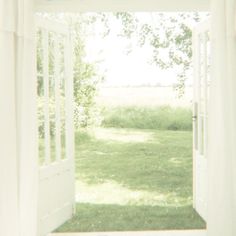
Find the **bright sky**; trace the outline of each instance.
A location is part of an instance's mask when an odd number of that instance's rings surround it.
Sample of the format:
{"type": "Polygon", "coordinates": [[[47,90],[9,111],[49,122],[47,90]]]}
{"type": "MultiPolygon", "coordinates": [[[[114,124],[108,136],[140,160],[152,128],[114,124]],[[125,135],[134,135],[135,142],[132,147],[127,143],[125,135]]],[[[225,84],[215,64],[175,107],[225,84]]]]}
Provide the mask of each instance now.
{"type": "MultiPolygon", "coordinates": [[[[94,29],[94,35],[89,36],[86,43],[87,60],[92,62],[100,60],[102,61],[100,64],[99,69],[105,76],[105,86],[117,86],[136,85],[140,85],[147,84],[154,85],[159,83],[163,85],[171,85],[177,81],[176,72],[175,70],[164,71],[160,69],[155,65],[152,65],[149,63],[152,58],[152,51],[150,47],[146,46],[141,48],[136,46],[135,40],[129,40],[125,38],[117,36],[117,32],[119,32],[119,26],[115,21],[112,25],[110,34],[103,39],[99,33],[100,29],[98,24],[94,29]],[[127,55],[127,48],[132,47],[132,52],[127,55]]],[[[150,17],[150,13],[146,13],[139,16],[148,21],[154,20],[150,17]]]]}
{"type": "Polygon", "coordinates": [[[126,85],[155,84],[159,82],[163,84],[175,83],[176,79],[173,71],[161,71],[157,66],[151,65],[149,63],[151,56],[150,48],[144,48],[134,47],[133,52],[127,55],[125,51],[127,41],[123,40],[114,36],[105,39],[101,39],[97,38],[96,40],[92,39],[87,42],[87,53],[89,60],[93,61],[99,58],[105,60],[100,64],[99,68],[102,73],[105,72],[105,85],[116,86],[126,85]],[[101,48],[103,48],[101,53],[101,48]]]}

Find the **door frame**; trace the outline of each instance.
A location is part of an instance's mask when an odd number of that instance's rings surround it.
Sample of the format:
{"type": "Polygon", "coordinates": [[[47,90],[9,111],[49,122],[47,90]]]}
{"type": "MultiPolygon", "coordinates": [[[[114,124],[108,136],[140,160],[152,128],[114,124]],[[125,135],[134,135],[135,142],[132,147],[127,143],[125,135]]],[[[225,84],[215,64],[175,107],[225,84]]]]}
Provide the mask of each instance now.
{"type": "MultiPolygon", "coordinates": [[[[106,12],[111,11],[115,12],[120,11],[127,11],[136,12],[141,11],[148,12],[155,11],[178,12],[187,12],[191,11],[206,12],[210,12],[210,0],[198,0],[200,1],[192,0],[179,0],[175,2],[171,0],[149,0],[143,1],[139,3],[135,0],[130,0],[127,4],[127,0],[121,0],[119,4],[117,4],[116,0],[101,0],[96,2],[95,4],[93,0],[84,1],[76,0],[72,0],[65,3],[56,1],[55,2],[46,0],[36,0],[35,9],[35,13],[42,12],[55,12],[53,13],[64,12],[74,13],[79,12],[104,11],[106,12]]],[[[174,232],[178,232],[175,229],[174,232]]],[[[204,230],[205,233],[208,230],[204,230]]]]}
{"type": "Polygon", "coordinates": [[[135,0],[119,0],[119,3],[117,3],[117,0],[98,0],[100,1],[88,0],[85,1],[81,0],[71,0],[67,1],[63,0],[58,1],[40,0],[35,0],[36,2],[35,10],[41,12],[99,12],[104,11],[102,12],[115,11],[113,12],[122,11],[129,11],[136,12],[140,11],[146,12],[161,11],[166,12],[170,11],[175,12],[206,11],[210,11],[210,0],[180,0],[176,1],[168,0],[148,0],[144,1],[144,0],[139,1],[135,0]]]}

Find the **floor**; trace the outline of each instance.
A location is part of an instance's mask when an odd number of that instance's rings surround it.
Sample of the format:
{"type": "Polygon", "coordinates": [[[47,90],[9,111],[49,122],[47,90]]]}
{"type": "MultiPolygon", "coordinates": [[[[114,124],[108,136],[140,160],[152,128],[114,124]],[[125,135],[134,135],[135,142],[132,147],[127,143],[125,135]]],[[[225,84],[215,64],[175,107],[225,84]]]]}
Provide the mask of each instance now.
{"type": "Polygon", "coordinates": [[[48,236],[206,236],[206,230],[185,230],[183,231],[179,230],[175,230],[173,231],[156,231],[130,232],[102,232],[82,233],[53,233],[48,236]]]}

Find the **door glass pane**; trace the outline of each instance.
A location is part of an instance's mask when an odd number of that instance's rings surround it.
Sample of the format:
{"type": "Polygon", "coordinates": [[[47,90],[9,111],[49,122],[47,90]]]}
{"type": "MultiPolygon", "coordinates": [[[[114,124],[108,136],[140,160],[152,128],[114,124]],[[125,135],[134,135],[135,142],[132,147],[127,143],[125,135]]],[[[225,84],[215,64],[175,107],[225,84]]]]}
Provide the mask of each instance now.
{"type": "Polygon", "coordinates": [[[56,111],[55,106],[55,81],[54,70],[55,66],[54,49],[54,36],[52,32],[49,32],[49,77],[49,105],[50,125],[50,147],[51,157],[51,161],[55,161],[56,157],[56,147],[55,128],[55,115],[56,111]]]}
{"type": "Polygon", "coordinates": [[[65,70],[65,39],[66,38],[62,37],[60,39],[60,94],[61,120],[61,158],[64,159],[66,158],[66,126],[66,105],[65,101],[66,103],[65,95],[66,97],[65,88],[66,84],[65,83],[66,79],[65,70]]]}
{"type": "Polygon", "coordinates": [[[36,60],[37,66],[37,97],[38,117],[38,139],[39,163],[42,165],[45,159],[45,135],[44,116],[44,90],[43,71],[43,58],[42,39],[42,31],[39,29],[37,32],[37,52],[36,50],[37,56],[37,62],[36,60]]]}

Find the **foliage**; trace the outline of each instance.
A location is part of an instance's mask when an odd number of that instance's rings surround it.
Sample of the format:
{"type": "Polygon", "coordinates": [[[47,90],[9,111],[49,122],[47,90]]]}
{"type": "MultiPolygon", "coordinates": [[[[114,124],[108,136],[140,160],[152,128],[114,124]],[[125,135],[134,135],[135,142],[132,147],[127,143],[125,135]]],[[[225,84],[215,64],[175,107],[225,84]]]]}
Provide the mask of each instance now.
{"type": "Polygon", "coordinates": [[[153,107],[137,107],[133,106],[127,107],[123,106],[125,107],[104,108],[102,113],[104,118],[102,122],[102,126],[106,127],[129,128],[149,129],[164,130],[192,130],[192,122],[191,118],[192,114],[191,109],[187,108],[174,108],[169,106],[153,107]]]}
{"type": "MultiPolygon", "coordinates": [[[[192,31],[197,23],[204,20],[209,17],[209,13],[188,12],[184,13],[164,13],[160,12],[144,13],[122,12],[118,12],[116,13],[99,13],[94,16],[96,20],[100,19],[104,26],[103,30],[107,32],[105,35],[109,34],[115,21],[120,22],[120,27],[116,23],[116,32],[118,28],[118,32],[117,35],[129,39],[135,40],[138,46],[143,47],[149,45],[152,50],[152,57],[150,62],[155,65],[164,70],[175,69],[178,81],[174,86],[180,97],[184,94],[185,81],[192,76],[192,31]]],[[[126,53],[131,53],[133,48],[129,46],[126,53]]]]}
{"type": "Polygon", "coordinates": [[[97,92],[97,88],[100,83],[103,79],[103,77],[97,74],[96,65],[85,61],[85,57],[86,55],[83,34],[84,28],[83,24],[86,22],[83,18],[79,21],[77,17],[72,25],[74,34],[74,53],[75,57],[74,62],[74,95],[76,107],[75,110],[75,124],[79,127],[86,127],[95,124],[100,123],[99,114],[99,110],[100,109],[96,108],[95,97],[97,92]]]}
{"type": "MultiPolygon", "coordinates": [[[[89,126],[100,122],[99,115],[99,111],[95,106],[95,97],[98,85],[102,81],[103,77],[97,73],[96,66],[96,62],[88,62],[84,59],[86,55],[85,50],[85,46],[84,42],[86,39],[87,30],[89,30],[89,25],[93,23],[95,19],[91,15],[76,14],[78,15],[60,14],[40,14],[44,17],[59,22],[68,24],[71,29],[73,42],[74,58],[73,57],[74,67],[74,88],[75,110],[75,114],[74,116],[76,128],[89,126]]],[[[38,83],[38,107],[39,129],[39,136],[44,137],[44,96],[43,71],[43,52],[42,31],[37,31],[37,61],[38,83]]],[[[49,94],[50,102],[49,106],[50,126],[50,131],[51,135],[55,135],[55,122],[54,115],[55,117],[54,76],[54,47],[55,45],[53,32],[49,32],[48,39],[49,39],[48,44],[49,89],[49,94]]],[[[63,57],[60,58],[61,71],[61,76],[63,77],[64,64],[63,57]]],[[[64,55],[64,48],[60,43],[59,46],[60,56],[64,55]]],[[[64,129],[65,117],[61,116],[62,125],[62,129],[64,129]]],[[[61,99],[65,100],[65,92],[61,91],[61,99]]],[[[65,105],[63,101],[60,108],[65,111],[65,105]]],[[[61,89],[65,90],[65,84],[63,84],[61,89]]]]}
{"type": "Polygon", "coordinates": [[[208,17],[208,13],[171,13],[150,13],[151,20],[147,21],[143,20],[142,15],[136,13],[122,12],[120,13],[116,13],[116,18],[121,21],[123,26],[121,35],[128,38],[136,38],[138,45],[142,47],[147,44],[151,46],[153,52],[152,63],[153,63],[162,69],[170,69],[175,68],[177,72],[178,83],[174,86],[180,97],[184,94],[185,81],[191,76],[192,62],[192,30],[196,23],[208,17]]]}

